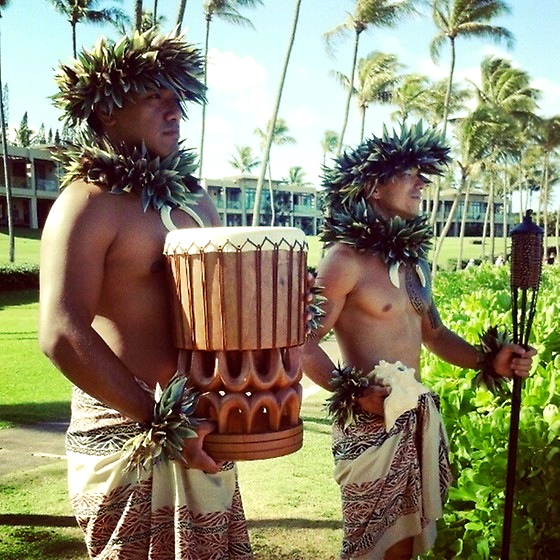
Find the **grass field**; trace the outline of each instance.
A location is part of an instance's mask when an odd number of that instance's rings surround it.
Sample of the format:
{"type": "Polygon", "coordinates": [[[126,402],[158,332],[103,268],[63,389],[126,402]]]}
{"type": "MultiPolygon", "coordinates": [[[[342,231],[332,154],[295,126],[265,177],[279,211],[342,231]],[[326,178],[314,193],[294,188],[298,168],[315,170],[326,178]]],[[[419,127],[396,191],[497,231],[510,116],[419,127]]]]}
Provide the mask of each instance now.
{"type": "MultiPolygon", "coordinates": [[[[240,482],[256,560],[334,560],[337,556],[341,535],[338,490],[331,476],[332,464],[330,453],[330,427],[322,407],[326,393],[321,390],[304,401],[301,414],[305,427],[304,448],[296,453],[282,458],[239,463],[240,482]]],[[[40,354],[36,340],[37,292],[16,292],[0,295],[0,426],[69,418],[70,383],[40,354]]],[[[65,461],[59,461],[41,467],[0,476],[0,519],[22,514],[33,520],[45,520],[45,516],[51,516],[46,526],[20,525],[0,524],[0,560],[87,560],[80,531],[76,528],[48,526],[72,517],[67,493],[65,461]]]]}

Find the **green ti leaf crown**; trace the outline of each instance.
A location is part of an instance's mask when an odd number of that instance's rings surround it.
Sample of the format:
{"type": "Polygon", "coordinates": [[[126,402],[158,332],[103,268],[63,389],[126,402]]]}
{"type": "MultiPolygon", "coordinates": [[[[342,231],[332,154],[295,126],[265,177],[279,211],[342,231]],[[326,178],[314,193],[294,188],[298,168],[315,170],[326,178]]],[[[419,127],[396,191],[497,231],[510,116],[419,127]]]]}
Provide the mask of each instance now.
{"type": "Polygon", "coordinates": [[[198,49],[171,34],[162,36],[152,29],[142,33],[136,31],[132,36],[125,36],[116,43],[102,36],[91,51],[83,50],[71,64],[61,66],[55,76],[60,91],[53,96],[54,104],[64,111],[64,119],[71,125],[78,125],[89,118],[96,108],[109,115],[116,108],[121,108],[125,100],[134,94],[144,94],[152,89],[159,88],[168,89],[180,99],[182,114],[186,116],[185,101],[204,102],[206,86],[200,81],[204,71],[203,59],[198,49]]]}
{"type": "Polygon", "coordinates": [[[324,169],[322,185],[325,189],[325,200],[328,206],[351,203],[360,198],[367,197],[376,184],[386,182],[399,173],[416,167],[421,174],[442,175],[443,167],[450,162],[449,148],[443,144],[443,137],[434,129],[424,129],[422,121],[408,127],[402,126],[400,132],[394,131],[391,136],[384,125],[382,137],[374,136],[361,144],[353,151],[345,152],[336,159],[334,167],[324,169]]]}

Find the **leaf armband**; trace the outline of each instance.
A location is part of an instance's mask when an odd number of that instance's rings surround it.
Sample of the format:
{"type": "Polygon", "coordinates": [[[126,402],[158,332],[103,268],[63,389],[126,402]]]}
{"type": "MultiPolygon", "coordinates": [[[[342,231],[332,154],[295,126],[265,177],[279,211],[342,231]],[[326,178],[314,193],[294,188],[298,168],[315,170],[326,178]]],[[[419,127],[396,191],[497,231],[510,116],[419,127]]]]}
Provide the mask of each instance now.
{"type": "Polygon", "coordinates": [[[311,298],[312,298],[307,307],[308,314],[308,318],[306,326],[306,339],[314,339],[317,335],[317,331],[321,324],[321,319],[325,316],[324,307],[324,303],[326,302],[326,298],[322,294],[324,288],[320,286],[313,286],[310,290],[311,298]]]}
{"type": "Polygon", "coordinates": [[[502,348],[510,343],[509,334],[505,331],[498,331],[498,326],[492,326],[479,335],[480,344],[477,347],[480,353],[478,361],[478,366],[479,372],[473,381],[473,385],[478,386],[483,385],[494,394],[503,392],[503,387],[506,379],[495,371],[493,364],[495,358],[502,348]]]}
{"type": "Polygon", "coordinates": [[[329,416],[340,426],[345,428],[351,424],[354,420],[354,416],[357,411],[358,404],[357,399],[363,396],[365,389],[369,386],[370,380],[369,376],[358,369],[354,367],[338,365],[332,372],[333,376],[330,382],[333,388],[333,394],[327,400],[327,408],[329,416]]]}
{"type": "Polygon", "coordinates": [[[181,453],[183,448],[183,439],[197,437],[195,429],[201,420],[194,416],[199,397],[199,392],[191,388],[184,389],[188,378],[176,374],[164,389],[157,385],[155,395],[154,413],[151,422],[146,425],[142,425],[143,431],[126,442],[123,451],[128,457],[126,471],[130,471],[136,468],[145,468],[151,461],[155,464],[163,460],[177,460],[187,466],[186,460],[181,453]]]}

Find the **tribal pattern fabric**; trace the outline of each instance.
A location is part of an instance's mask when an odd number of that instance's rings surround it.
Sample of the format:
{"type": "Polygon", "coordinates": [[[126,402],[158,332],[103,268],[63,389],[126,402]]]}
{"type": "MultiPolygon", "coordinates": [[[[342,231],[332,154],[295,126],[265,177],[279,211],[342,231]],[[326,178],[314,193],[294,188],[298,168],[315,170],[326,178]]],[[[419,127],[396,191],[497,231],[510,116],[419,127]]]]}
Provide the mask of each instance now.
{"type": "Polygon", "coordinates": [[[189,469],[175,461],[163,461],[140,470],[126,471],[127,456],[122,452],[123,444],[141,430],[128,419],[75,388],[72,403],[72,419],[67,435],[67,448],[70,498],[79,525],[83,531],[90,559],[98,560],[252,560],[252,556],[238,483],[236,466],[229,461],[217,475],[210,475],[195,469],[189,469]]]}
{"type": "Polygon", "coordinates": [[[335,479],[340,484],[344,525],[344,532],[341,559],[346,560],[357,558],[370,560],[383,559],[387,549],[401,540],[414,537],[414,555],[422,554],[431,548],[435,539],[435,520],[441,516],[443,503],[452,480],[448,454],[447,436],[438,410],[439,402],[436,395],[427,393],[419,397],[418,407],[401,415],[388,433],[382,416],[360,413],[355,423],[345,429],[335,426],[333,433],[333,453],[335,460],[335,479]]]}

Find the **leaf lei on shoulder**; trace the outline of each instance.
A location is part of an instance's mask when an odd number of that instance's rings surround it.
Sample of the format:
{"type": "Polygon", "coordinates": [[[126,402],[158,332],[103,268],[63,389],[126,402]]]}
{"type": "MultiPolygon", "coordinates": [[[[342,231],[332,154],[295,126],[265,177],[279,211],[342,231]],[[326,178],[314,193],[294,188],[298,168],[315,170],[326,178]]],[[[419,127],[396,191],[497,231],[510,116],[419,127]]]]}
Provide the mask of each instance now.
{"type": "Polygon", "coordinates": [[[144,144],[130,148],[123,145],[116,148],[105,138],[99,138],[83,132],[76,144],[69,145],[63,153],[57,155],[57,160],[61,162],[65,168],[66,172],[61,183],[61,190],[73,182],[81,179],[104,187],[113,194],[123,194],[133,192],[139,193],[144,212],[151,206],[158,211],[165,205],[175,207],[196,205],[201,189],[197,179],[191,174],[197,169],[196,157],[193,151],[181,149],[164,158],[151,155],[144,144]]]}
{"type": "Polygon", "coordinates": [[[425,259],[431,246],[432,234],[431,228],[426,217],[420,216],[409,219],[404,219],[398,216],[386,220],[382,217],[362,198],[356,201],[333,206],[324,221],[321,236],[321,240],[328,244],[337,242],[352,246],[357,252],[375,254],[380,256],[390,269],[395,264],[416,264],[419,259],[425,259]]]}

